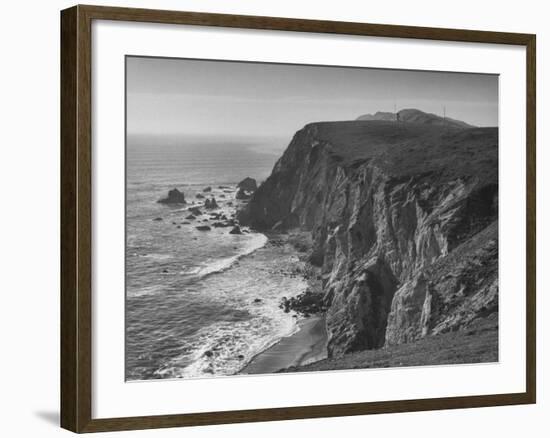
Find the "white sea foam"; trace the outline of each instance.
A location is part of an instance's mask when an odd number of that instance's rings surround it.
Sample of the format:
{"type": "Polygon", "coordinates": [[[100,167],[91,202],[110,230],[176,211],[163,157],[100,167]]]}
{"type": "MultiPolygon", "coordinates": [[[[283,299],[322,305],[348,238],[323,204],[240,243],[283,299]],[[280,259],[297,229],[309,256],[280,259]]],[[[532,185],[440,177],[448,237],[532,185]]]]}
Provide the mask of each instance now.
{"type": "MultiPolygon", "coordinates": [[[[285,275],[280,272],[289,270],[294,264],[295,255],[286,252],[285,248],[275,247],[268,247],[253,258],[244,259],[219,275],[203,277],[197,284],[195,299],[198,298],[207,305],[212,305],[213,312],[221,312],[218,320],[211,319],[196,332],[182,339],[180,352],[174,351],[157,361],[156,369],[150,371],[158,378],[166,379],[187,378],[198,378],[233,375],[237,373],[258,354],[298,329],[297,323],[292,313],[286,313],[280,308],[281,296],[291,297],[303,292],[308,285],[303,278],[285,275]]],[[[239,257],[250,253],[264,244],[267,239],[261,235],[238,236],[250,239],[246,247],[239,253],[239,257]]],[[[220,271],[211,268],[211,273],[220,271]]]]}
{"type": "Polygon", "coordinates": [[[241,258],[252,253],[261,248],[267,243],[268,239],[264,234],[258,234],[251,235],[250,240],[241,252],[232,256],[211,261],[204,266],[192,269],[188,273],[196,275],[201,278],[216,273],[222,272],[228,269],[241,258]]]}
{"type": "Polygon", "coordinates": [[[227,154],[227,140],[214,139],[205,143],[189,138],[168,139],[164,137],[137,139],[128,151],[127,182],[127,252],[140,255],[126,257],[127,297],[146,296],[141,299],[127,301],[127,374],[132,379],[149,378],[156,371],[165,378],[187,375],[208,376],[208,368],[212,363],[214,375],[236,372],[255,353],[293,329],[294,321],[278,307],[281,295],[291,296],[301,285],[299,279],[281,276],[276,267],[280,264],[280,247],[267,247],[256,256],[247,256],[265,245],[267,238],[259,234],[230,235],[227,228],[214,228],[208,233],[198,232],[194,227],[210,216],[210,211],[202,208],[203,216],[185,225],[191,206],[202,206],[203,202],[194,197],[207,186],[213,187],[208,197],[214,195],[221,209],[217,212],[231,216],[239,204],[234,198],[234,193],[225,193],[221,185],[235,187],[237,182],[249,175],[259,180],[268,176],[277,157],[252,151],[238,139],[231,148],[233,153],[227,154]],[[188,204],[176,207],[158,204],[157,200],[175,186],[185,193],[188,204]],[[256,298],[262,298],[262,303],[253,303],[256,298]],[[204,353],[215,350],[214,357],[204,353]],[[164,221],[152,221],[161,216],[164,221]]]}
{"type": "Polygon", "coordinates": [[[159,293],[163,291],[163,286],[161,285],[149,285],[151,286],[146,286],[139,288],[134,289],[130,292],[128,292],[128,296],[132,298],[137,297],[150,295],[154,295],[159,293]]]}
{"type": "MultiPolygon", "coordinates": [[[[278,319],[278,327],[267,327],[258,320],[244,323],[239,328],[237,323],[230,327],[209,327],[208,335],[201,339],[200,346],[195,352],[189,363],[185,365],[180,364],[183,358],[179,357],[173,359],[163,367],[154,373],[162,378],[188,378],[207,377],[212,375],[225,376],[236,374],[257,354],[269,348],[282,338],[294,334],[299,328],[294,318],[289,315],[278,319]],[[242,335],[235,336],[236,332],[242,335]]],[[[186,363],[190,357],[185,357],[186,363]]]]}
{"type": "MultiPolygon", "coordinates": [[[[291,313],[286,313],[279,307],[281,296],[293,296],[304,291],[308,284],[299,278],[283,277],[276,283],[265,282],[260,295],[256,283],[245,285],[238,289],[226,291],[228,298],[233,297],[238,301],[241,309],[249,313],[250,317],[242,321],[222,322],[206,326],[191,344],[187,344],[188,350],[180,356],[169,360],[154,373],[159,377],[169,379],[180,378],[198,378],[202,377],[232,375],[237,373],[259,353],[266,350],[284,337],[289,336],[299,330],[296,319],[291,313]],[[240,294],[250,297],[245,303],[238,299],[240,294]],[[255,301],[253,297],[262,296],[261,301],[255,301]],[[189,349],[193,351],[190,356],[189,349]]],[[[223,279],[219,284],[218,296],[224,294],[225,284],[232,279],[223,279]]]]}
{"type": "Polygon", "coordinates": [[[150,254],[145,254],[141,255],[139,254],[135,254],[139,257],[140,257],[161,261],[168,260],[174,257],[170,254],[160,253],[148,253],[150,254]]]}

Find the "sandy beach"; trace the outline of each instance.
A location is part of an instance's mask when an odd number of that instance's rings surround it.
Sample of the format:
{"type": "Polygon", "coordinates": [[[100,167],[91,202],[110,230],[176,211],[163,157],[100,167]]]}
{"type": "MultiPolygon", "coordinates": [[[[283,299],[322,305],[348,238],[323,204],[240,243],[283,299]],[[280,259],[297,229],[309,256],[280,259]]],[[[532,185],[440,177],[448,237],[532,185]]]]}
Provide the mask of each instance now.
{"type": "Polygon", "coordinates": [[[259,374],[274,373],[280,370],[293,366],[305,365],[326,358],[327,336],[324,316],[314,316],[298,322],[299,330],[295,333],[282,339],[271,347],[255,356],[238,374],[259,374]]]}

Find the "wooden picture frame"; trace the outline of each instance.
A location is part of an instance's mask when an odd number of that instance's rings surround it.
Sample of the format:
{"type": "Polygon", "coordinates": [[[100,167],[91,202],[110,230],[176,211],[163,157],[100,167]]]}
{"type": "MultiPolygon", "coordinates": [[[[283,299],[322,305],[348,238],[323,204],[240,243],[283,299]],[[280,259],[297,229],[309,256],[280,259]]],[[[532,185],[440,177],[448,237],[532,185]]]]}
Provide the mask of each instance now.
{"type": "Polygon", "coordinates": [[[536,349],[535,226],[536,210],[535,199],[536,79],[535,75],[536,37],[530,34],[510,33],[310,20],[282,18],[89,6],[80,5],[61,11],[61,427],[76,432],[90,432],[297,419],[479,407],[536,403],[536,349]],[[525,91],[526,106],[527,200],[526,217],[527,221],[526,348],[526,391],[519,393],[326,405],[186,414],[92,419],[92,255],[92,158],[91,154],[92,106],[91,75],[92,64],[91,31],[93,20],[107,20],[302,32],[499,44],[524,46],[526,50],[526,69],[527,87],[525,91]]]}

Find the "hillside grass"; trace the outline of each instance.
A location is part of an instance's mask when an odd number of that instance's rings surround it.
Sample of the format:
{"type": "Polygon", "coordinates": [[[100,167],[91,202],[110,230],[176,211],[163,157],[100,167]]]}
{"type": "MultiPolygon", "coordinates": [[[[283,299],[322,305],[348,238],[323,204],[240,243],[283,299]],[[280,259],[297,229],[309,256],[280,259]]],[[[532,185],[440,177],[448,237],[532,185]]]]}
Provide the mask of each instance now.
{"type": "Polygon", "coordinates": [[[347,354],[339,358],[327,359],[303,366],[288,368],[279,372],[303,372],[354,369],[401,367],[456,364],[469,364],[498,362],[499,358],[498,349],[498,315],[494,314],[473,324],[466,330],[426,337],[416,342],[393,346],[376,350],[369,350],[347,354]]]}
{"type": "Polygon", "coordinates": [[[355,166],[373,160],[390,175],[397,178],[431,174],[445,180],[461,177],[475,176],[485,181],[496,181],[498,177],[498,128],[471,128],[463,129],[447,126],[430,125],[417,123],[400,123],[389,121],[344,121],[340,122],[322,122],[310,124],[317,129],[316,137],[331,144],[330,152],[335,163],[344,166],[355,166]]]}

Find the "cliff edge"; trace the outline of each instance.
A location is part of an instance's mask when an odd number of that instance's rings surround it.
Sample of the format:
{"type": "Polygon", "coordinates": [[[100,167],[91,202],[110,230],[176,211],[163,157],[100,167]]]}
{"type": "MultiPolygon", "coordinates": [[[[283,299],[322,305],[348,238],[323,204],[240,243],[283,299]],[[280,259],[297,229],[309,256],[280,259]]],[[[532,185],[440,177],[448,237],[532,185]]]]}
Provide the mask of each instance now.
{"type": "Polygon", "coordinates": [[[297,132],[267,180],[256,190],[249,202],[238,214],[240,222],[257,229],[283,231],[295,228],[311,231],[314,246],[309,261],[321,269],[327,324],[329,357],[340,357],[349,352],[375,349],[414,342],[429,336],[465,330],[485,319],[498,321],[498,271],[498,129],[445,124],[380,120],[356,120],[357,121],[311,123],[297,132]]]}

